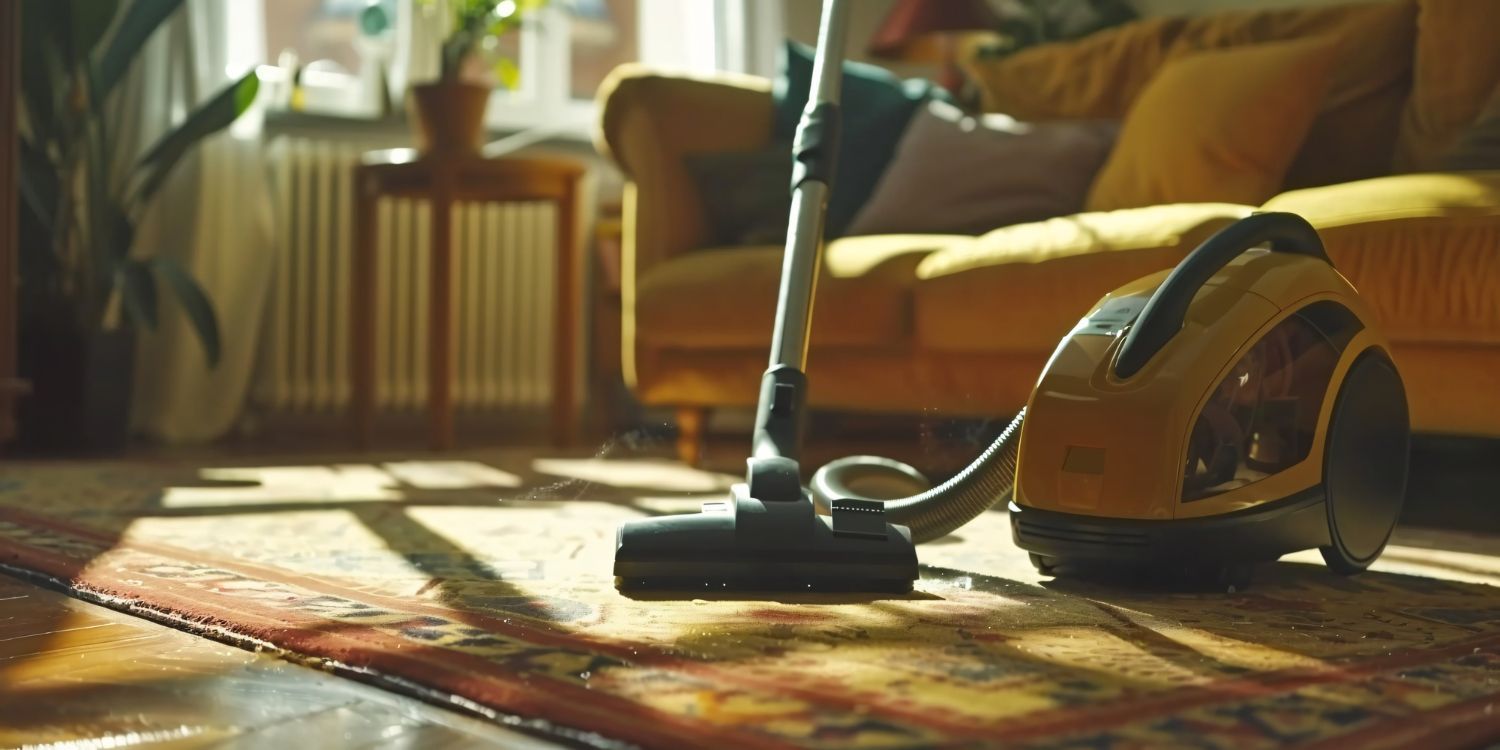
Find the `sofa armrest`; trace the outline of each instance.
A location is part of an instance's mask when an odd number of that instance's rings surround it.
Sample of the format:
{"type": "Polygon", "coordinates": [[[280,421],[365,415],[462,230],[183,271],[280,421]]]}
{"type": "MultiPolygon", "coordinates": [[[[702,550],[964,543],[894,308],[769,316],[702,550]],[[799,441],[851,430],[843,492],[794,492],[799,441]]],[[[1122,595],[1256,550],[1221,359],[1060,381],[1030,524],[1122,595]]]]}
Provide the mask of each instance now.
{"type": "Polygon", "coordinates": [[[1500,171],[1398,175],[1286,192],[1268,201],[1261,210],[1294,212],[1307,218],[1318,230],[1336,266],[1355,285],[1393,342],[1500,344],[1500,204],[1500,171]]]}
{"type": "Polygon", "coordinates": [[[725,74],[694,76],[664,72],[640,65],[623,65],[611,73],[599,88],[600,118],[596,139],[599,150],[617,164],[627,178],[623,208],[624,282],[632,287],[635,274],[667,258],[706,244],[710,227],[695,186],[683,162],[685,153],[746,150],[764,146],[771,139],[772,117],[771,83],[763,78],[725,74]]]}

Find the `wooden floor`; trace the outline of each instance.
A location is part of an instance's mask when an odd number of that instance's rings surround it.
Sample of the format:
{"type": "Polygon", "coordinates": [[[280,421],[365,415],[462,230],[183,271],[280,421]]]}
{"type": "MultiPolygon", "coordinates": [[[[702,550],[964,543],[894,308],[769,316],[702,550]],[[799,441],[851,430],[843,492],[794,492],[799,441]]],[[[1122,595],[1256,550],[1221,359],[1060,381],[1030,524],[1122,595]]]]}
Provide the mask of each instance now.
{"type": "Polygon", "coordinates": [[[238,649],[77,600],[0,575],[0,748],[276,748],[543,748],[551,745],[419,702],[265,655],[238,649]]]}

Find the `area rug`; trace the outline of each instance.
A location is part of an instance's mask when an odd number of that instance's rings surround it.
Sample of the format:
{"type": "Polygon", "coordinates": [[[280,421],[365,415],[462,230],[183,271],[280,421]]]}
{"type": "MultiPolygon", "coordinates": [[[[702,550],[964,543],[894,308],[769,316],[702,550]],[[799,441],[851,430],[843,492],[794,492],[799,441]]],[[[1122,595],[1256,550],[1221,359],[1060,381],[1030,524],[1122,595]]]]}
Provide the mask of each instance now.
{"type": "Polygon", "coordinates": [[[167,462],[0,464],[0,570],[59,586],[91,600],[437,701],[577,746],[870,748],[1024,746],[1055,748],[1464,747],[1500,738],[1500,546],[1490,537],[1404,530],[1374,571],[1351,579],[1334,576],[1311,554],[1265,566],[1246,592],[1200,592],[1040,578],[1011,543],[1004,513],[989,512],[954,536],[922,548],[923,578],[910,596],[807,595],[756,599],[706,592],[695,598],[628,598],[615,591],[609,569],[616,524],[644,514],[694,509],[702,498],[721,496],[733,478],[628,455],[552,460],[517,453],[428,462],[285,461],[272,465],[212,468],[167,462]]]}

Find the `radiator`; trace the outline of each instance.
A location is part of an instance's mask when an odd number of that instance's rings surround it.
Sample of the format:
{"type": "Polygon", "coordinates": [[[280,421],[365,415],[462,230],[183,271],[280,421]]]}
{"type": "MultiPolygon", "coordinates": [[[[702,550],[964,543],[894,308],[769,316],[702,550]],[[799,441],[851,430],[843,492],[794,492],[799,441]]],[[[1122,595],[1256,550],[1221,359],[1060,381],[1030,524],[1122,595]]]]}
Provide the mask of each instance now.
{"type": "MultiPolygon", "coordinates": [[[[276,270],[253,393],[259,408],[269,412],[317,412],[345,409],[350,401],[350,271],[353,218],[353,167],[367,147],[327,140],[282,137],[270,146],[276,194],[276,270]]],[[[456,357],[453,399],[459,409],[502,410],[540,408],[550,400],[556,216],[556,206],[549,202],[459,203],[453,214],[453,314],[456,357]]],[[[387,409],[414,409],[424,405],[428,389],[426,336],[430,298],[430,208],[424,201],[381,199],[377,211],[377,262],[376,404],[387,409]]]]}

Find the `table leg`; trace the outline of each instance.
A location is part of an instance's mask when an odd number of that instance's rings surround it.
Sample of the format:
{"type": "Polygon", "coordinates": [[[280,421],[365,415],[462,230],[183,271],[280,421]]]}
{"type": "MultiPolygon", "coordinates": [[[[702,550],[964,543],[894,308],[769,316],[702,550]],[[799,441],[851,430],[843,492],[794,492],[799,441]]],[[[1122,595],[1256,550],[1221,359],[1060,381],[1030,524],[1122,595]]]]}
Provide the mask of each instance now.
{"type": "Polygon", "coordinates": [[[575,384],[576,369],[577,297],[575,263],[577,252],[576,225],[576,182],[569,180],[557,205],[558,219],[556,257],[556,298],[553,355],[553,384],[551,425],[554,444],[561,449],[573,444],[576,423],[575,384]]]}
{"type": "Polygon", "coordinates": [[[351,360],[352,391],[351,406],[353,435],[356,445],[363,449],[371,446],[375,406],[375,375],[376,259],[375,236],[376,190],[365,175],[356,174],[356,187],[354,228],[351,264],[351,360]]]}
{"type": "Polygon", "coordinates": [[[454,444],[452,401],[452,382],[454,354],[452,339],[452,274],[451,251],[452,185],[450,176],[438,176],[432,196],[431,226],[430,302],[428,339],[429,361],[429,439],[432,450],[447,450],[454,444]]]}

